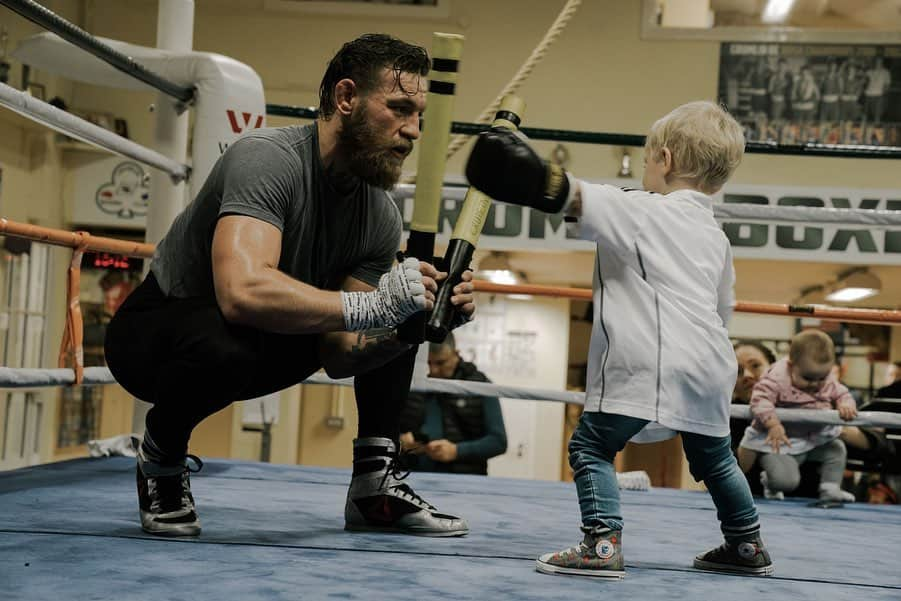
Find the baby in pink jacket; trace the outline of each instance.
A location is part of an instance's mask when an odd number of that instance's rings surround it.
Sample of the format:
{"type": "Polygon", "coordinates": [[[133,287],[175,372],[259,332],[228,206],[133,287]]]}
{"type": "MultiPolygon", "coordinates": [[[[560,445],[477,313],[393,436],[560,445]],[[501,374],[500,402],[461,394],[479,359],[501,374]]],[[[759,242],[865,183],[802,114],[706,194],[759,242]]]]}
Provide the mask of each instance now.
{"type": "Polygon", "coordinates": [[[800,465],[808,461],[820,462],[822,466],[819,490],[820,500],[853,502],[854,496],[840,488],[846,462],[846,449],[839,437],[842,427],[838,425],[798,424],[783,425],[775,414],[775,408],[807,409],[837,409],[842,420],[853,420],[857,415],[856,403],[846,387],[840,383],[832,372],[835,361],[834,344],[828,335],[818,330],[806,330],[793,337],[788,357],[775,362],[753,388],[750,404],[754,420],[746,430],[738,451],[739,461],[743,469],[750,468],[758,454],[763,472],[761,477],[767,497],[781,498],[783,492],[790,492],[800,485],[800,465]]]}

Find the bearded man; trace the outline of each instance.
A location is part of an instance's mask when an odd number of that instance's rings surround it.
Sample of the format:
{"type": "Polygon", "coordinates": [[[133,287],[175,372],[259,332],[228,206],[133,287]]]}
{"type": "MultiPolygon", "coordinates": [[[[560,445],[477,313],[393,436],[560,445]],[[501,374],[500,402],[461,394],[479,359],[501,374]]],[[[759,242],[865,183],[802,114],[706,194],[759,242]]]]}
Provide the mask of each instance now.
{"type": "MultiPolygon", "coordinates": [[[[133,395],[152,404],[137,461],[137,483],[142,529],[162,536],[193,536],[200,533],[200,525],[188,476],[201,461],[187,452],[191,432],[203,419],[236,401],[259,397],[299,383],[322,367],[332,377],[354,376],[359,419],[352,478],[345,508],[347,530],[380,530],[430,536],[457,536],[469,532],[463,519],[440,513],[397,477],[398,419],[407,392],[414,347],[397,339],[395,328],[416,312],[431,309],[438,282],[447,275],[415,257],[393,264],[401,240],[402,216],[387,191],[398,181],[404,161],[419,135],[430,59],[424,49],[386,35],[368,34],[345,44],[329,64],[320,87],[320,118],[310,125],[254,130],[230,145],[214,167],[196,199],[175,220],[157,249],[145,280],[124,302],[106,329],[106,360],[117,381],[133,395]]],[[[474,313],[471,279],[468,273],[451,300],[465,318],[474,313]]]]}

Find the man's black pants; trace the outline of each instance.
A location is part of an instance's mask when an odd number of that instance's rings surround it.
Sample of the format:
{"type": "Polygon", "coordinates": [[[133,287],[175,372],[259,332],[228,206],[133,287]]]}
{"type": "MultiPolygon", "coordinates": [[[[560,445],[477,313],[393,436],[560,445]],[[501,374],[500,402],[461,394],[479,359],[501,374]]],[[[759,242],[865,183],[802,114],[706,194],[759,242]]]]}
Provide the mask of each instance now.
{"type": "MultiPolygon", "coordinates": [[[[107,364],[118,382],[129,392],[138,398],[153,404],[146,417],[146,427],[155,443],[167,456],[180,457],[186,452],[191,432],[204,419],[235,401],[258,397],[287,388],[302,381],[322,367],[318,352],[318,335],[284,335],[228,323],[213,298],[173,298],[164,295],[151,273],[120,307],[107,328],[105,347],[107,364]]],[[[398,435],[398,415],[408,393],[415,355],[415,348],[383,366],[354,378],[359,416],[359,436],[381,436],[396,439],[398,435]]]]}

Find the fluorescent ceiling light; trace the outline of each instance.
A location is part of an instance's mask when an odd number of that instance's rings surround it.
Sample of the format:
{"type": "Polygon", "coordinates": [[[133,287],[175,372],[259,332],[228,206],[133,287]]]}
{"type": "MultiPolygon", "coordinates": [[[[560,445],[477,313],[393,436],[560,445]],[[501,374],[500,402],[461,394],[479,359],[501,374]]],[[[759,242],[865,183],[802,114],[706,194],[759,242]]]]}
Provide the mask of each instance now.
{"type": "Polygon", "coordinates": [[[777,24],[785,22],[795,3],[795,0],[768,0],[761,16],[761,21],[770,24],[777,24]]]}
{"type": "Polygon", "coordinates": [[[475,275],[480,278],[485,279],[497,284],[508,285],[516,285],[522,283],[524,278],[522,274],[514,270],[507,257],[501,253],[496,251],[492,251],[480,261],[475,275]]]}
{"type": "Polygon", "coordinates": [[[481,270],[480,273],[490,281],[497,284],[510,285],[514,285],[518,283],[518,279],[513,271],[505,269],[499,270],[481,270]]]}
{"type": "Polygon", "coordinates": [[[853,271],[844,277],[840,278],[830,292],[825,296],[826,300],[836,302],[851,302],[871,297],[877,295],[881,290],[881,280],[875,275],[866,270],[853,271]]]}
{"type": "Polygon", "coordinates": [[[868,288],[846,287],[837,290],[825,296],[825,298],[830,301],[837,302],[851,302],[871,297],[878,294],[878,290],[868,288]]]}

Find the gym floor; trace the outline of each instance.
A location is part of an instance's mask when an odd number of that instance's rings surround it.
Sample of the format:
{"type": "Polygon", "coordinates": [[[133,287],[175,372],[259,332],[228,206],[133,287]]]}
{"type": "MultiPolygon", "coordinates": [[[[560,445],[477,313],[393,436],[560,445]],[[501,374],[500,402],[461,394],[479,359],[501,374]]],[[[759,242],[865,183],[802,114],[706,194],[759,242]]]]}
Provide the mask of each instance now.
{"type": "Polygon", "coordinates": [[[606,593],[629,601],[683,599],[899,600],[901,592],[901,507],[858,504],[832,510],[809,507],[805,500],[759,501],[764,534],[776,567],[775,577],[759,578],[704,573],[691,568],[693,556],[721,543],[713,505],[706,493],[661,489],[623,492],[627,575],[623,581],[543,575],[533,571],[536,556],[574,544],[579,539],[577,502],[573,484],[452,475],[412,474],[408,480],[418,492],[444,511],[465,516],[472,532],[463,538],[433,539],[384,534],[349,533],[343,530],[343,504],[350,475],[348,470],[211,460],[191,480],[204,531],[198,539],[168,540],[144,534],[139,528],[133,458],[77,459],[0,473],[0,586],[6,599],[38,600],[151,599],[198,601],[232,599],[384,599],[388,598],[525,600],[530,599],[600,599],[606,593]]]}

